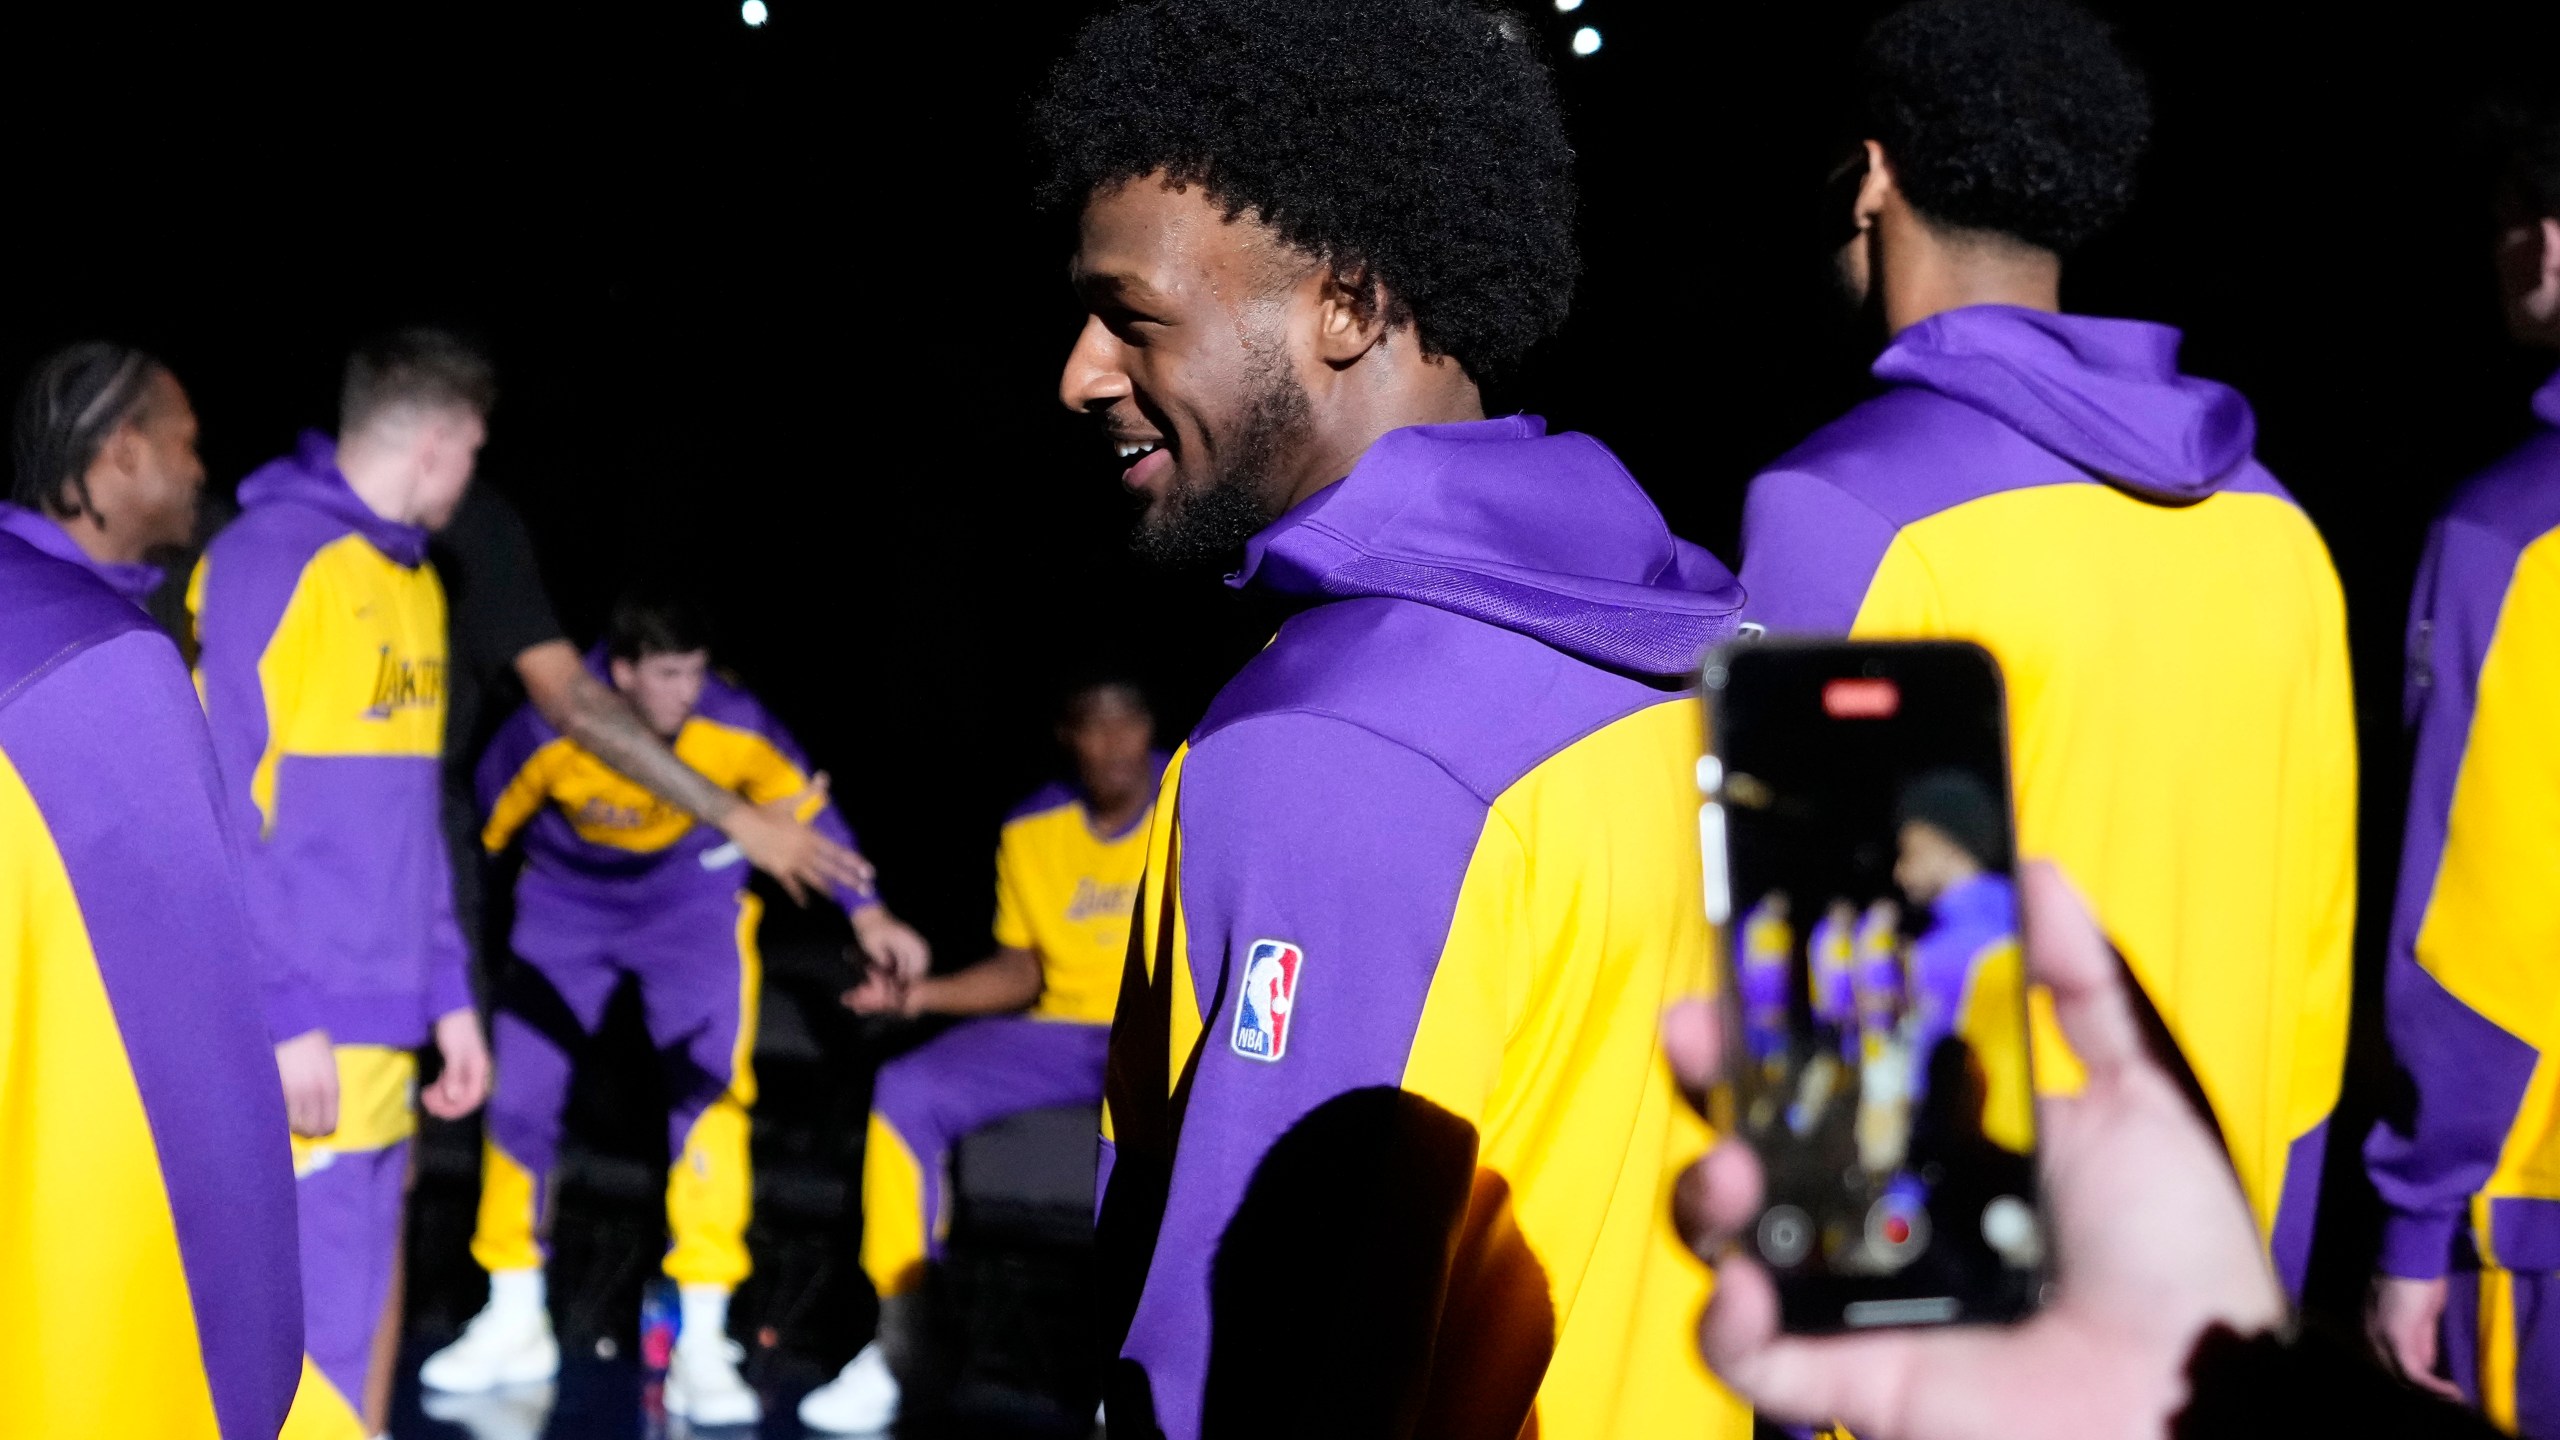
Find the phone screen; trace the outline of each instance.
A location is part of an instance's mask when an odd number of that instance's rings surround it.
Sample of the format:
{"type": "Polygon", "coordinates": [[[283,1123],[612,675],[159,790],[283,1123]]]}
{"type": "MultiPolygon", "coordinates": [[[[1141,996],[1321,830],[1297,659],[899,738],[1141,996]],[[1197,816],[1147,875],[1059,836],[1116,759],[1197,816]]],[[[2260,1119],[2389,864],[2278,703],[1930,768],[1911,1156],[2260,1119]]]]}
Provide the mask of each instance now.
{"type": "Polygon", "coordinates": [[[2014,1319],[2033,1308],[2044,1282],[2044,1228],[2035,1185],[2035,1134],[2002,687],[1993,657],[1971,644],[1767,643],[1719,651],[1702,673],[1712,732],[1701,776],[1711,912],[1723,932],[1732,1025],[1732,1121],[1764,1160],[1768,1197],[1747,1244],[1777,1280],[1785,1328],[1799,1332],[2014,1319]]]}

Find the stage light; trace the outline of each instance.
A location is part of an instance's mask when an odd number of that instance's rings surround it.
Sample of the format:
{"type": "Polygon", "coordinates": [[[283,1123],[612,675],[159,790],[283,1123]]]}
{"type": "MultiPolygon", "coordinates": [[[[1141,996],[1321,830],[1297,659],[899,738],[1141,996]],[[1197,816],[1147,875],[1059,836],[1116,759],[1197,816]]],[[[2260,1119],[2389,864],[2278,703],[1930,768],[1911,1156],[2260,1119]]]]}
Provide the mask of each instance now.
{"type": "Polygon", "coordinates": [[[1581,7],[1583,0],[1554,0],[1556,11],[1568,13],[1577,10],[1581,7]]]}
{"type": "Polygon", "coordinates": [[[744,23],[750,27],[762,27],[769,19],[769,8],[766,0],[743,0],[740,13],[744,23]]]}
{"type": "Polygon", "coordinates": [[[1577,30],[1572,37],[1570,45],[1572,51],[1576,56],[1588,57],[1601,49],[1602,39],[1599,31],[1595,27],[1586,26],[1577,30]]]}

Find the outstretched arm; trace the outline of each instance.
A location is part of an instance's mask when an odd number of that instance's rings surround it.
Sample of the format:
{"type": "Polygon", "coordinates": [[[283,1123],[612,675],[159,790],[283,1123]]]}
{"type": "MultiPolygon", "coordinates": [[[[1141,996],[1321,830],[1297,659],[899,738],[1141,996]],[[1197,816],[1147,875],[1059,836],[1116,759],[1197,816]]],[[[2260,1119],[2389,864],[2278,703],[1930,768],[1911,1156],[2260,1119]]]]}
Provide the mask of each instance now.
{"type": "Polygon", "coordinates": [[[805,903],[809,892],[865,888],[873,872],[861,856],[777,808],[754,805],[687,766],[638,716],[626,699],[595,678],[568,641],[555,639],[530,647],[517,655],[514,665],[536,709],[556,730],[664,801],[728,836],[755,867],[773,876],[797,902],[805,903]]]}
{"type": "Polygon", "coordinates": [[[842,998],[848,1007],[862,1014],[896,1013],[909,1016],[928,1014],[963,1016],[1010,1013],[1028,1009],[1040,997],[1045,984],[1038,954],[1030,949],[1003,947],[990,957],[951,975],[929,977],[904,985],[893,973],[876,969],[842,998]]]}

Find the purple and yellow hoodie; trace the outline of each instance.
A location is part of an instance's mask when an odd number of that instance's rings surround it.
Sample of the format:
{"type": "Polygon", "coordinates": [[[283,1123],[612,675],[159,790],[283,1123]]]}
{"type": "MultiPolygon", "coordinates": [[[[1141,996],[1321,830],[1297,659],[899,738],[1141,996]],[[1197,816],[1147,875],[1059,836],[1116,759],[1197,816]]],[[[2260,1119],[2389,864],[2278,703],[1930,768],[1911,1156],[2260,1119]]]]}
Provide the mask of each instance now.
{"type": "MultiPolygon", "coordinates": [[[[2328,1118],[2341,1082],[2351,983],[2356,761],[2342,596],[2331,561],[2311,521],[2253,455],[2255,417],[2236,391],[2178,372],[2179,332],[2152,324],[1981,305],[1943,313],[1899,333],[1873,367],[1889,388],[1815,435],[1753,482],[1744,519],[1746,618],[1776,632],[1974,639],[1996,654],[2007,678],[2021,853],[2057,859],[2082,891],[2181,1045],[2211,1104],[2281,1274],[2298,1291],[2307,1257],[2328,1118]]],[[[2045,1054],[2041,1077],[2071,1084],[2067,1055],[2045,1054]]]]}
{"type": "Polygon", "coordinates": [[[425,1041],[434,1019],[471,1004],[439,816],[448,639],[443,591],[426,557],[427,531],[376,516],[336,469],[334,442],[316,433],[242,482],[242,514],[215,539],[193,577],[189,598],[200,641],[198,680],[245,860],[250,916],[259,953],[270,1033],[278,1040],[322,1028],[336,1044],[411,1048],[425,1041]]]}
{"type": "Polygon", "coordinates": [[[11,533],[0,541],[0,795],[0,1149],[9,1199],[0,1216],[0,1365],[13,1433],[269,1440],[283,1421],[300,1373],[302,1311],[291,1170],[280,1090],[258,1003],[247,921],[214,758],[175,646],[88,566],[48,556],[11,533]]]}
{"type": "Polygon", "coordinates": [[[1691,668],[1731,628],[1740,594],[1712,556],[1673,537],[1639,486],[1598,443],[1525,417],[1391,431],[1348,474],[1253,539],[1237,583],[1301,606],[1219,697],[1166,771],[1111,1046],[1100,1225],[1106,1304],[1121,1358],[1108,1390],[1114,1424],[1173,1437],[1339,1433],[1578,1437],[1747,1433],[1748,1415],[1713,1386],[1689,1338],[1706,1277],[1668,1229],[1668,1185],[1705,1136],[1674,1090],[1656,1038],[1664,1005],[1709,986],[1714,942],[1703,912],[1695,772],[1703,738],[1691,668]]]}
{"type": "Polygon", "coordinates": [[[2366,1146],[2367,1166],[2388,1211],[2379,1263],[2390,1275],[2435,1279],[2455,1263],[2458,1235],[2481,1263],[2513,1272],[2560,1272],[2560,1031],[2560,754],[2548,720],[2560,698],[2560,375],[2534,397],[2540,432],[2458,492],[2429,535],[2410,618],[2406,707],[2418,741],[2386,975],[2386,1024],[2399,1060],[2413,1082],[2414,1108],[2379,1125],[2366,1146]]]}

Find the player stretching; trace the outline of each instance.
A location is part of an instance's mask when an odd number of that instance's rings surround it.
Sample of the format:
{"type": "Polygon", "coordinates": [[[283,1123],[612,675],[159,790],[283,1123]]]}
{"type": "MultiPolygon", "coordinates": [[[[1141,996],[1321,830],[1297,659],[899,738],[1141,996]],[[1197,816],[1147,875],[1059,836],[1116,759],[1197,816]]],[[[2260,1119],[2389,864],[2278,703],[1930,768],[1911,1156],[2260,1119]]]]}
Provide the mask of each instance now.
{"type": "MultiPolygon", "coordinates": [[[[2467,1397],[2504,1428],[2530,1436],[2560,1436],[2560,1177],[2560,1116],[2553,1108],[2552,1060],[2560,1035],[2560,741],[2550,728],[2552,678],[2560,675],[2560,374],[2533,397],[2534,437],[2459,491],[2430,534],[2410,618],[2406,704],[2417,730],[2417,752],[2386,974],[2386,1026],[2410,1082],[2410,1103],[2380,1124],[2366,1144],[2367,1167],[2387,1209],[2372,1325],[2387,1355],[2418,1384],[2467,1397]]],[[[2536,349],[2560,350],[2560,106],[2547,106],[2508,135],[2498,198],[2498,268],[2511,334],[2536,349]]]]}
{"type": "Polygon", "coordinates": [[[997,856],[996,954],[964,970],[904,988],[882,970],[845,998],[857,1012],[976,1016],[881,1068],[864,1150],[862,1262],[882,1301],[878,1334],[834,1381],[809,1394],[798,1412],[804,1424],[829,1433],[869,1432],[891,1424],[900,1409],[899,1370],[911,1370],[917,1327],[916,1293],[929,1261],[939,1259],[949,1216],[944,1180],[949,1149],[962,1135],[1026,1109],[1099,1103],[1108,1030],[1121,974],[1162,758],[1152,751],[1153,719],[1133,685],[1089,685],[1071,695],[1058,734],[1075,759],[1078,784],[1044,788],[1005,820],[997,856]]]}
{"type": "MultiPolygon", "coordinates": [[[[2124,211],[2150,121],[2144,82],[2099,22],[2071,6],[2034,0],[1926,0],[1892,14],[1867,37],[1858,136],[1837,195],[1843,281],[1892,335],[1873,372],[1889,387],[1782,458],[1752,484],[1744,520],[1745,617],[1778,632],[1976,639],[1998,655],[2009,683],[2021,853],[2056,858],[2079,885],[2182,1047],[2218,1117],[2281,1274],[2298,1290],[2307,1258],[2328,1119],[2341,1079],[2350,987],[2356,767],[2342,598],[2327,552],[2308,518],[2252,455],[2254,417],[2240,394],[2177,369],[2178,332],[2155,324],[2058,313],[2062,258],[2124,211]]],[[[2065,1057],[2054,1053],[2042,1075],[2068,1085],[2065,1057]]]]}
{"type": "Polygon", "coordinates": [[[438,814],[447,634],[442,589],[425,559],[428,532],[448,518],[469,482],[495,392],[488,362],[448,335],[408,330],[361,346],[347,364],[337,441],[315,433],[241,484],[242,515],[214,540],[190,588],[200,641],[199,681],[241,850],[268,1017],[295,1145],[307,1350],[318,1375],[297,1402],[296,1434],[384,1432],[390,1349],[399,1325],[389,1302],[402,1231],[417,1047],[433,1035],[444,1071],[420,1098],[431,1113],[453,1119],[476,1109],[486,1092],[490,1063],[467,983],[438,814]]]}
{"type": "Polygon", "coordinates": [[[1482,393],[1564,320],[1574,279],[1572,155],[1549,77],[1522,25],[1472,0],[1150,0],[1113,11],[1084,30],[1037,108],[1051,200],[1079,214],[1071,276],[1088,316],[1062,374],[1062,400],[1095,421],[1146,506],[1141,543],[1155,555],[1216,566],[1295,611],[1221,694],[1168,768],[1111,1043],[1100,1238],[1113,1426],[1166,1437],[1349,1434],[1709,1435],[1748,1424],[1681,1344],[1705,1292],[1659,1212],[1669,1178],[1703,1138],[1673,1092],[1656,1033],[1664,1005],[1706,982],[1713,948],[1698,898],[1696,662],[1731,629],[1741,596],[1715,559],[1672,536],[1646,494],[1599,443],[1516,413],[1488,420],[1482,393]],[[1247,977],[1277,972],[1288,1007],[1247,1002],[1247,977]]]}
{"type": "Polygon", "coordinates": [[[136,604],[157,582],[142,559],[155,540],[186,540],[202,472],[184,392],[158,362],[125,347],[82,344],[41,363],[19,399],[13,504],[0,513],[0,829],[0,993],[9,997],[0,1043],[0,1156],[7,1156],[9,1203],[0,1213],[0,1327],[18,1341],[6,1399],[11,1434],[273,1440],[295,1391],[301,1322],[283,1110],[256,996],[256,970],[214,757],[181,660],[136,604]]]}
{"type": "MultiPolygon", "coordinates": [[[[495,855],[522,835],[527,859],[518,887],[512,947],[524,964],[511,970],[495,1023],[499,1083],[490,1108],[474,1255],[491,1274],[491,1300],[455,1342],[424,1362],[420,1380],[431,1389],[468,1393],[552,1377],[559,1358],[548,1315],[540,1238],[573,1066],[624,977],[636,979],[648,1027],[668,1072],[670,1161],[667,1205],[671,1242],[662,1270],[679,1285],[683,1319],[664,1394],[669,1414],[701,1424],[747,1424],[761,1418],[761,1402],[736,1369],[740,1350],[727,1337],[729,1297],[751,1270],[745,1239],[752,1199],[748,1112],[756,1096],[751,1060],[762,979],[756,939],[761,912],[739,846],[655,796],[555,729],[529,704],[502,728],[479,767],[486,850],[495,855]]],[[[807,794],[805,821],[850,851],[852,834],[817,793],[799,746],[749,692],[710,673],[707,632],[681,607],[628,600],[617,607],[605,646],[589,659],[685,764],[756,806],[807,794]]],[[[868,890],[837,891],[867,949],[880,950],[880,931],[904,928],[868,890]]]]}

